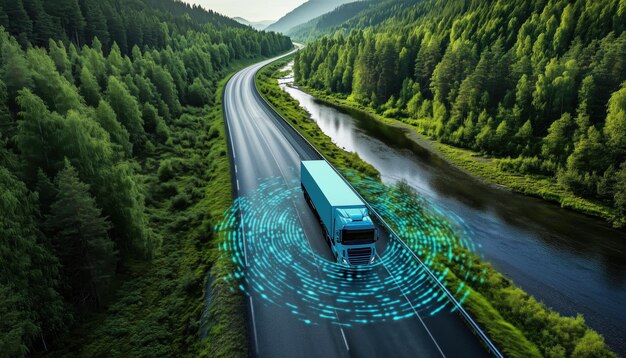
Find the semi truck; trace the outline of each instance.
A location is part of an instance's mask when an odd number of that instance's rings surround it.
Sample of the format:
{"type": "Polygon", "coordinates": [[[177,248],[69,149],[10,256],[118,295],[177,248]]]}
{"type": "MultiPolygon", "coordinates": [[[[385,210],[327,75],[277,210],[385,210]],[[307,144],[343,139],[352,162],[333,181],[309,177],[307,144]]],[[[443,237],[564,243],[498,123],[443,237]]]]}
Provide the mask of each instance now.
{"type": "Polygon", "coordinates": [[[369,215],[367,207],[361,199],[353,190],[326,161],[322,160],[301,161],[301,184],[304,197],[321,223],[326,240],[339,264],[351,266],[370,265],[375,262],[376,254],[375,242],[378,238],[378,232],[369,215]]]}

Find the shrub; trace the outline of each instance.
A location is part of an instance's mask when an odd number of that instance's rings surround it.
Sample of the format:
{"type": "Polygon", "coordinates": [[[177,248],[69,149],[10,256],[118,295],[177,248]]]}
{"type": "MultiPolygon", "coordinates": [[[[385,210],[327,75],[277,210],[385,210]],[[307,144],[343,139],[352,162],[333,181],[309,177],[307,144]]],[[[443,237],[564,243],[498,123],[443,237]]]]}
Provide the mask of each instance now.
{"type": "Polygon", "coordinates": [[[498,169],[504,171],[522,174],[537,174],[550,176],[555,174],[557,170],[557,165],[553,162],[549,160],[543,160],[537,157],[520,157],[514,158],[499,159],[497,162],[498,169]]]}

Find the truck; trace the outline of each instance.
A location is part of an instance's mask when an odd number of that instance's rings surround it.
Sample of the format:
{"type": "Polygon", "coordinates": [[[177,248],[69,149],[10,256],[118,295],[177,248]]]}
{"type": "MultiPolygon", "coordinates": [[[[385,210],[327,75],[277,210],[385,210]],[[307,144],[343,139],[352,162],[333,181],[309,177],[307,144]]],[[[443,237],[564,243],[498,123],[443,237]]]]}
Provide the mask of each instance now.
{"type": "Polygon", "coordinates": [[[340,264],[351,266],[372,265],[376,259],[376,250],[375,243],[378,238],[378,231],[369,215],[368,208],[357,194],[352,189],[326,161],[322,160],[301,161],[301,185],[304,197],[307,202],[320,222],[326,239],[336,260],[340,264]]]}

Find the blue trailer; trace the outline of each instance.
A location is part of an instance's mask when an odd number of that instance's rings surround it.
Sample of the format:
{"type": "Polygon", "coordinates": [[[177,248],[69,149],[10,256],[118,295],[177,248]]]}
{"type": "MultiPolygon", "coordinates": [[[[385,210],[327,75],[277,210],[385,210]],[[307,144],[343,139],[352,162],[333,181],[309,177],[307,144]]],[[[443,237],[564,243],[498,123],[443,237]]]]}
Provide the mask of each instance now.
{"type": "Polygon", "coordinates": [[[377,230],[369,215],[366,205],[328,163],[322,160],[301,162],[301,184],[305,198],[319,219],[323,228],[326,239],[338,263],[352,266],[373,264],[376,256],[375,242],[378,236],[377,230]]]}

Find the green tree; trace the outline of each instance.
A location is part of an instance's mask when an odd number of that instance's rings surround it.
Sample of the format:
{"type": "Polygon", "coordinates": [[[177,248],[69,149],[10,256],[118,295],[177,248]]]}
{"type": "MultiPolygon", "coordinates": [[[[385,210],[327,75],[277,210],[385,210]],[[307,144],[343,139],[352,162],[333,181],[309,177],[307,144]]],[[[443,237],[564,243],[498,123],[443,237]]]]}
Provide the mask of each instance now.
{"type": "Polygon", "coordinates": [[[89,192],[89,186],[80,181],[77,172],[67,160],[64,169],[60,171],[56,179],[56,183],[58,191],[56,201],[52,204],[50,214],[46,220],[45,226],[53,239],[53,245],[62,264],[62,272],[66,289],[65,296],[70,297],[70,301],[79,306],[94,304],[99,304],[103,291],[107,289],[115,270],[115,254],[113,242],[109,238],[107,233],[111,226],[107,219],[103,217],[94,199],[89,192]]]}
{"type": "Polygon", "coordinates": [[[145,140],[145,136],[144,125],[139,106],[135,98],[131,95],[126,86],[115,77],[111,76],[108,81],[107,94],[108,101],[115,113],[118,119],[126,129],[130,135],[131,142],[133,143],[133,151],[137,153],[142,150],[145,140]]]}
{"type": "Polygon", "coordinates": [[[81,108],[83,102],[75,86],[64,77],[60,75],[53,60],[49,57],[44,49],[28,49],[26,56],[32,74],[33,84],[33,92],[46,102],[50,108],[62,115],[66,114],[69,110],[81,108]]]}
{"type": "Polygon", "coordinates": [[[210,94],[210,90],[204,84],[201,78],[196,78],[190,86],[189,85],[187,96],[187,104],[197,107],[202,107],[212,103],[210,94]]]}
{"type": "Polygon", "coordinates": [[[375,69],[378,61],[376,55],[375,42],[373,38],[368,38],[365,43],[363,49],[359,51],[359,55],[357,57],[355,68],[353,93],[355,97],[363,101],[369,100],[374,92],[376,84],[376,76],[375,69]]]}
{"type": "Polygon", "coordinates": [[[51,39],[50,39],[48,47],[49,49],[49,56],[53,61],[55,65],[58,72],[69,81],[73,81],[71,69],[71,64],[67,55],[66,49],[63,43],[59,41],[58,43],[51,39]]]}
{"type": "Polygon", "coordinates": [[[163,68],[159,66],[152,66],[150,73],[150,79],[160,96],[167,105],[173,116],[177,116],[181,112],[181,108],[176,87],[171,74],[163,68]]]}
{"type": "Polygon", "coordinates": [[[87,66],[83,66],[80,73],[80,93],[85,100],[85,101],[89,106],[96,107],[100,101],[101,98],[100,87],[95,77],[89,70],[87,66]]]}
{"type": "Polygon", "coordinates": [[[378,79],[376,85],[376,90],[378,101],[382,103],[387,101],[397,89],[400,82],[398,79],[398,54],[394,43],[389,38],[379,43],[376,56],[378,60],[378,69],[377,67],[378,79]]]}
{"type": "Polygon", "coordinates": [[[108,47],[110,39],[106,18],[105,17],[100,4],[98,0],[85,0],[81,2],[83,13],[85,17],[85,35],[90,44],[94,38],[98,38],[106,48],[108,47]]]}
{"type": "Polygon", "coordinates": [[[23,41],[27,41],[27,37],[31,35],[33,28],[33,24],[26,11],[22,0],[14,0],[10,1],[4,1],[4,10],[6,11],[9,21],[9,31],[14,34],[18,35],[17,38],[23,41]]]}
{"type": "Polygon", "coordinates": [[[153,134],[159,142],[164,143],[169,139],[170,135],[170,131],[168,127],[163,118],[159,116],[157,109],[147,102],[143,107],[142,115],[144,119],[145,127],[146,131],[153,134]]]}
{"type": "Polygon", "coordinates": [[[612,191],[614,204],[619,211],[626,214],[626,164],[622,164],[619,171],[616,172],[613,179],[614,181],[614,187],[612,191]]]}
{"type": "Polygon", "coordinates": [[[38,168],[42,168],[47,175],[54,175],[57,169],[56,162],[58,156],[57,140],[60,135],[60,130],[63,120],[61,116],[56,113],[51,113],[43,101],[29,90],[25,89],[20,92],[17,99],[20,109],[20,115],[21,121],[18,121],[17,143],[24,161],[27,165],[27,172],[32,178],[36,173],[38,168]]]}
{"type": "Polygon", "coordinates": [[[597,333],[591,330],[587,330],[584,336],[579,341],[574,350],[572,354],[572,358],[610,358],[615,356],[609,352],[605,349],[605,345],[604,338],[597,333]]]}
{"type": "Polygon", "coordinates": [[[612,153],[616,156],[618,162],[623,160],[626,156],[626,81],[620,90],[614,93],[608,103],[608,112],[604,129],[605,136],[607,137],[607,144],[612,153]]]}
{"type": "Polygon", "coordinates": [[[61,296],[57,291],[59,284],[59,263],[50,250],[48,242],[38,229],[37,220],[38,213],[37,195],[28,191],[24,183],[20,181],[4,167],[0,165],[0,187],[2,194],[0,198],[0,261],[2,265],[0,272],[0,312],[2,316],[0,323],[0,349],[6,356],[27,356],[33,341],[45,343],[65,329],[67,317],[61,296]]]}
{"type": "Polygon", "coordinates": [[[103,208],[103,212],[107,215],[113,225],[110,235],[115,242],[121,259],[125,260],[131,257],[140,257],[151,258],[160,243],[149,228],[149,221],[145,211],[143,189],[137,179],[132,164],[121,162],[100,172],[94,189],[99,206],[103,208]]]}
{"type": "Polygon", "coordinates": [[[546,157],[561,163],[564,163],[566,159],[573,150],[573,141],[572,141],[576,125],[573,119],[569,113],[565,113],[559,120],[553,122],[548,130],[548,135],[543,139],[542,154],[546,157]]]}
{"type": "Polygon", "coordinates": [[[528,156],[532,154],[532,150],[533,132],[531,120],[527,120],[520,128],[517,132],[514,137],[515,142],[517,146],[517,152],[523,155],[528,156]]]}
{"type": "Polygon", "coordinates": [[[31,36],[32,42],[37,45],[44,46],[49,43],[47,42],[56,35],[56,30],[52,19],[49,14],[44,11],[43,5],[40,0],[23,0],[24,6],[25,9],[33,23],[33,32],[31,36]]]}
{"type": "Polygon", "coordinates": [[[4,42],[2,45],[3,79],[6,86],[9,98],[16,98],[18,91],[26,87],[32,87],[32,77],[31,72],[25,59],[23,53],[16,44],[9,42],[4,42]]]}
{"type": "Polygon", "coordinates": [[[72,39],[73,42],[79,45],[84,36],[85,20],[79,7],[78,0],[46,0],[44,3],[46,12],[57,18],[64,30],[68,38],[72,39]]]}
{"type": "Polygon", "coordinates": [[[113,143],[119,146],[121,150],[127,158],[130,158],[132,154],[132,145],[130,141],[130,137],[128,132],[119,122],[114,111],[108,103],[104,100],[100,100],[95,113],[95,118],[102,128],[108,132],[113,143]]]}
{"type": "Polygon", "coordinates": [[[568,47],[574,32],[576,17],[574,8],[572,4],[568,4],[563,11],[561,18],[561,22],[559,27],[556,31],[554,38],[553,43],[554,50],[560,53],[564,52],[568,47]]]}

